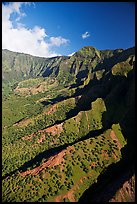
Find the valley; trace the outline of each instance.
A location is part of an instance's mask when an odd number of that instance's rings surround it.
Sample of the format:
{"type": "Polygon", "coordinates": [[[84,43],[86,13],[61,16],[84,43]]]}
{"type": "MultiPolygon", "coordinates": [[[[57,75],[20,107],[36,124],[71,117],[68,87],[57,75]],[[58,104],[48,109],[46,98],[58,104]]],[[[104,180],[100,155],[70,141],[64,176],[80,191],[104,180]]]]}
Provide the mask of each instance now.
{"type": "Polygon", "coordinates": [[[71,56],[62,56],[50,58],[41,58],[21,53],[17,53],[6,50],[2,50],[2,159],[2,202],[92,202],[105,201],[114,202],[119,201],[130,202],[134,201],[135,187],[134,183],[135,145],[135,48],[110,50],[98,50],[91,46],[86,46],[71,56]],[[128,184],[128,179],[132,185],[132,191],[127,191],[125,186],[121,191],[120,187],[128,184]],[[110,188],[111,184],[115,186],[115,191],[110,192],[110,188]],[[123,195],[125,196],[119,196],[119,192],[127,192],[123,195]],[[123,180],[121,175],[126,175],[123,180]],[[117,178],[117,183],[115,184],[115,178],[117,178]],[[102,188],[106,185],[105,189],[102,188]]]}

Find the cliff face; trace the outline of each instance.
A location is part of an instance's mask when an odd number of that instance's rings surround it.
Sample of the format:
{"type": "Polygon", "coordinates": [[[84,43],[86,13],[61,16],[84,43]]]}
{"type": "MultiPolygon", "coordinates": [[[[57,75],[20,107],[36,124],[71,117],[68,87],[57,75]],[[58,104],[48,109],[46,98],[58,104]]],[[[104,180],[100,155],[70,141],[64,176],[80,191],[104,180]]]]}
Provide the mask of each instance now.
{"type": "Polygon", "coordinates": [[[131,178],[123,183],[122,187],[118,190],[117,191],[115,195],[113,197],[109,202],[135,202],[135,173],[131,178]]]}
{"type": "Polygon", "coordinates": [[[113,164],[108,167],[105,173],[99,176],[98,181],[96,184],[94,184],[87,189],[81,197],[79,201],[79,202],[83,203],[84,201],[85,203],[90,202],[135,202],[135,174],[133,166],[130,163],[130,166],[126,168],[124,167],[126,167],[123,161],[124,160],[117,162],[116,165],[113,165],[113,164]]]}
{"type": "Polygon", "coordinates": [[[3,81],[13,80],[15,79],[22,80],[26,78],[42,76],[45,77],[57,77],[60,82],[62,77],[64,77],[64,80],[68,80],[68,77],[75,78],[79,81],[84,78],[88,76],[89,73],[94,72],[93,70],[103,70],[107,71],[111,69],[113,65],[117,64],[117,63],[122,61],[126,61],[128,57],[134,55],[134,47],[126,50],[116,49],[118,50],[106,50],[100,51],[95,48],[91,46],[88,46],[83,48],[70,57],[64,57],[44,58],[36,57],[26,54],[21,53],[17,53],[6,50],[2,50],[2,71],[3,81]]]}

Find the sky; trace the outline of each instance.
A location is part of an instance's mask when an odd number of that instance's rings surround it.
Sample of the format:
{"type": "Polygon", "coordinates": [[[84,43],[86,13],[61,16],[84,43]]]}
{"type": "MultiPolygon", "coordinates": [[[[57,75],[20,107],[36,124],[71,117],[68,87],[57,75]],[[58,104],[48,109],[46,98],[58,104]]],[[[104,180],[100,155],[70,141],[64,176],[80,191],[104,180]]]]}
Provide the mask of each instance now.
{"type": "Polygon", "coordinates": [[[51,57],[64,55],[65,56],[70,56],[85,46],[92,46],[100,50],[111,49],[116,49],[120,48],[125,49],[135,46],[135,2],[12,2],[10,3],[6,2],[2,4],[2,48],[17,52],[25,53],[42,57],[51,57]]]}

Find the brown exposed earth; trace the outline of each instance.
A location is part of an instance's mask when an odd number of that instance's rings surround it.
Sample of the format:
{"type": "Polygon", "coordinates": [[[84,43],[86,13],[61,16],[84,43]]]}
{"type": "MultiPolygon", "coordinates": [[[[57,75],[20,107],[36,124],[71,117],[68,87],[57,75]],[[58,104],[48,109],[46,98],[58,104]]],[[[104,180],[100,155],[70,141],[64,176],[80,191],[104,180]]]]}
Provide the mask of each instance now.
{"type": "Polygon", "coordinates": [[[92,166],[95,167],[97,165],[96,162],[91,162],[93,163],[89,166],[92,167],[92,166]]]}
{"type": "Polygon", "coordinates": [[[63,130],[63,123],[59,124],[58,124],[45,129],[45,132],[50,133],[54,136],[56,135],[60,135],[60,134],[63,130]]]}
{"type": "Polygon", "coordinates": [[[109,160],[109,156],[108,155],[107,150],[101,150],[102,154],[102,157],[106,159],[107,160],[109,160]]]}
{"type": "Polygon", "coordinates": [[[19,174],[22,176],[25,176],[30,174],[35,175],[36,175],[44,169],[50,167],[58,165],[61,163],[66,152],[64,149],[63,151],[62,151],[56,155],[54,156],[52,156],[49,158],[43,163],[39,166],[31,170],[28,170],[19,174]]]}
{"type": "Polygon", "coordinates": [[[31,138],[38,135],[36,134],[38,133],[42,134],[42,136],[40,139],[39,138],[37,142],[39,143],[43,141],[45,138],[45,133],[51,133],[54,137],[56,135],[60,135],[60,134],[63,130],[63,123],[59,124],[58,124],[47,128],[42,130],[38,130],[38,132],[34,133],[31,134],[27,136],[21,138],[24,140],[29,140],[33,139],[31,138]]]}
{"type": "Polygon", "coordinates": [[[51,158],[46,159],[44,163],[43,163],[39,166],[31,170],[28,170],[19,174],[22,176],[25,176],[31,174],[36,175],[44,169],[50,167],[57,166],[55,165],[60,165],[61,163],[64,159],[65,154],[69,154],[71,152],[69,151],[75,148],[71,146],[68,147],[57,154],[53,156],[49,157],[51,158]]]}
{"type": "Polygon", "coordinates": [[[115,140],[117,144],[117,146],[120,150],[122,147],[122,146],[119,141],[114,131],[112,130],[111,129],[110,136],[112,139],[113,140],[115,140]]]}
{"type": "Polygon", "coordinates": [[[81,121],[82,113],[82,111],[78,113],[74,118],[75,119],[77,124],[81,121]]]}
{"type": "Polygon", "coordinates": [[[55,202],[60,202],[65,198],[69,199],[70,202],[76,202],[75,195],[74,197],[74,192],[78,187],[77,183],[76,185],[75,185],[64,195],[60,195],[55,198],[55,202]]]}
{"type": "Polygon", "coordinates": [[[89,123],[90,125],[88,115],[87,111],[85,111],[86,117],[87,118],[88,130],[90,130],[90,126],[89,123]]]}
{"type": "Polygon", "coordinates": [[[37,140],[37,144],[38,143],[44,142],[42,141],[45,140],[45,133],[44,135],[43,133],[41,138],[37,140]]]}
{"type": "MultiPolygon", "coordinates": [[[[77,202],[76,198],[75,197],[74,193],[78,188],[79,190],[79,185],[80,183],[83,184],[83,181],[88,178],[85,176],[84,176],[82,177],[81,178],[78,183],[74,184],[74,186],[64,195],[60,195],[55,198],[55,202],[63,202],[61,201],[65,198],[69,199],[70,202],[77,202]]],[[[92,173],[91,173],[89,174],[88,175],[88,176],[92,176],[92,173]]]]}
{"type": "Polygon", "coordinates": [[[27,136],[22,137],[23,140],[27,140],[31,141],[32,137],[37,136],[35,135],[37,134],[33,133],[27,136]]]}
{"type": "Polygon", "coordinates": [[[23,96],[26,96],[31,94],[34,95],[38,93],[45,92],[47,89],[47,82],[41,82],[41,84],[39,85],[27,88],[19,88],[19,86],[16,87],[15,92],[16,93],[17,93],[23,96]]]}
{"type": "Polygon", "coordinates": [[[76,200],[74,194],[74,189],[75,188],[77,187],[75,185],[73,189],[72,187],[72,190],[71,188],[63,198],[67,198],[71,201],[69,202],[76,202],[76,200]]]}
{"type": "Polygon", "coordinates": [[[47,109],[46,107],[46,111],[45,109],[41,114],[40,113],[38,118],[37,116],[35,117],[32,119],[32,118],[27,118],[23,119],[20,121],[13,124],[13,126],[18,126],[22,127],[27,126],[34,120],[34,118],[36,119],[40,119],[43,115],[49,115],[55,112],[57,108],[57,104],[52,105],[50,108],[47,109]]]}
{"type": "Polygon", "coordinates": [[[57,107],[57,105],[55,103],[48,111],[47,113],[48,115],[55,112],[55,111],[57,107]]]}
{"type": "Polygon", "coordinates": [[[117,156],[115,152],[113,150],[112,155],[115,160],[117,160],[117,156]]]}

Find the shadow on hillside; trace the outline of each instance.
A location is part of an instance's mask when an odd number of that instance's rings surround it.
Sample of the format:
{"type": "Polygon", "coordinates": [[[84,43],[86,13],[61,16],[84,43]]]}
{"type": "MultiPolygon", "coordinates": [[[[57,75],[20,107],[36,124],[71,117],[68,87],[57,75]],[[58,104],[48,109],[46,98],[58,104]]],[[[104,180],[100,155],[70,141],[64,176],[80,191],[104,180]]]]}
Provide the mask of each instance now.
{"type": "Polygon", "coordinates": [[[126,77],[113,76],[112,81],[113,79],[114,84],[116,83],[117,85],[113,87],[113,82],[112,85],[113,88],[111,90],[104,100],[106,108],[106,112],[103,113],[102,122],[103,127],[105,128],[112,125],[112,124],[116,124],[119,123],[123,135],[128,142],[128,147],[129,145],[133,154],[133,152],[135,141],[135,71],[133,68],[128,74],[128,76],[126,77]]]}
{"type": "MultiPolygon", "coordinates": [[[[89,110],[91,107],[91,102],[95,101],[98,97],[104,98],[109,92],[111,89],[110,85],[108,84],[112,84],[107,80],[111,80],[112,75],[109,71],[103,79],[98,80],[94,74],[92,79],[90,80],[88,84],[81,88],[79,86],[83,84],[83,82],[81,82],[81,79],[86,76],[87,76],[88,70],[85,71],[80,71],[82,72],[78,73],[76,84],[72,84],[69,89],[76,88],[76,89],[75,93],[70,96],[67,96],[59,95],[55,98],[51,99],[50,100],[41,102],[42,104],[46,106],[50,104],[53,105],[64,100],[74,97],[78,97],[78,96],[82,95],[80,99],[78,101],[75,108],[69,112],[67,117],[71,116],[75,116],[80,110],[89,110]],[[106,84],[104,85],[104,81],[106,83],[106,81],[108,81],[108,82],[107,86],[106,84]]],[[[105,66],[106,61],[100,65],[98,65],[98,67],[103,66],[105,66]]]]}
{"type": "Polygon", "coordinates": [[[78,202],[82,203],[99,202],[109,202],[109,200],[113,198],[113,197],[116,193],[123,185],[126,181],[127,181],[133,176],[135,172],[133,164],[131,161],[132,160],[127,160],[125,157],[126,154],[127,156],[127,147],[124,147],[121,151],[122,155],[122,159],[118,162],[114,164],[114,163],[107,167],[107,168],[104,173],[102,173],[99,175],[97,183],[95,183],[86,190],[80,198],[78,202]]]}
{"type": "Polygon", "coordinates": [[[79,202],[108,202],[115,194],[118,190],[122,186],[124,182],[131,178],[134,172],[135,164],[135,74],[133,69],[129,73],[127,78],[124,77],[114,76],[111,79],[112,84],[111,85],[112,89],[111,90],[104,100],[106,108],[106,112],[103,113],[102,123],[104,129],[113,124],[120,124],[121,131],[124,137],[127,141],[127,145],[121,150],[122,158],[120,161],[115,164],[111,164],[106,170],[105,172],[101,174],[98,178],[98,182],[87,189],[83,194],[79,200],[79,202]],[[113,83],[115,84],[117,81],[117,85],[113,87],[113,83]]]}
{"type": "Polygon", "coordinates": [[[95,101],[97,98],[101,98],[105,99],[106,97],[112,90],[115,85],[116,84],[121,82],[126,77],[119,76],[115,77],[109,72],[105,77],[98,81],[94,76],[94,79],[90,81],[88,85],[81,89],[78,88],[74,96],[76,97],[78,96],[82,96],[77,100],[76,105],[76,107],[68,112],[67,115],[69,118],[69,115],[74,116],[80,111],[84,111],[92,109],[91,108],[91,103],[95,101]]]}
{"type": "Polygon", "coordinates": [[[52,99],[50,99],[47,101],[42,101],[41,103],[45,106],[49,105],[49,104],[53,105],[64,100],[71,98],[70,96],[64,96],[60,95],[52,99]]]}
{"type": "Polygon", "coordinates": [[[68,147],[69,146],[76,144],[78,142],[88,139],[92,137],[96,137],[104,132],[104,129],[99,129],[101,130],[97,130],[91,131],[86,135],[81,138],[76,139],[74,142],[69,143],[56,147],[54,147],[45,151],[40,153],[34,157],[34,158],[29,161],[24,163],[21,167],[10,173],[5,175],[5,176],[2,177],[2,179],[6,179],[5,178],[12,175],[13,174],[15,174],[19,172],[17,171],[21,172],[25,172],[28,168],[31,168],[34,164],[36,168],[38,166],[39,166],[43,159],[48,159],[48,158],[57,154],[68,147]]]}
{"type": "MultiPolygon", "coordinates": [[[[99,193],[103,191],[103,196],[101,201],[108,201],[114,196],[116,191],[118,190],[125,180],[129,178],[133,175],[135,152],[134,143],[135,145],[135,122],[134,99],[134,94],[129,95],[134,91],[134,87],[132,90],[131,88],[134,81],[134,69],[129,73],[127,78],[123,76],[114,76],[110,73],[108,74],[100,81],[101,85],[99,85],[97,81],[96,86],[92,88],[92,81],[88,84],[87,88],[83,89],[84,95],[78,100],[76,109],[71,110],[67,115],[67,117],[71,117],[78,113],[76,111],[84,110],[90,107],[91,103],[99,97],[103,98],[106,106],[106,111],[103,115],[102,121],[103,125],[103,129],[95,131],[91,131],[89,134],[84,137],[79,139],[75,142],[66,144],[58,147],[52,148],[41,153],[40,153],[34,158],[23,165],[17,170],[8,175],[6,175],[2,178],[5,178],[10,175],[19,171],[26,171],[28,167],[34,165],[39,166],[43,158],[47,158],[58,153],[64,149],[68,146],[72,145],[80,141],[88,139],[90,137],[96,137],[104,132],[103,131],[111,127],[111,125],[115,123],[119,123],[121,128],[122,133],[127,140],[127,144],[121,151],[122,155],[122,159],[115,164],[111,164],[104,173],[101,174],[98,178],[98,183],[94,184],[87,190],[83,194],[79,200],[79,202],[91,202],[91,200],[95,201],[98,197],[99,193]],[[103,188],[111,182],[113,183],[115,180],[119,180],[116,184],[112,189],[112,191],[109,191],[109,188],[103,188]],[[129,167],[128,172],[129,170],[129,176],[122,176],[123,172],[128,168],[129,167]],[[93,195],[93,198],[90,197],[93,195]]],[[[64,100],[64,96],[61,96],[51,100],[53,104],[54,103],[64,100]]],[[[76,92],[76,95],[79,95],[79,92],[76,92]]]]}
{"type": "MultiPolygon", "coordinates": [[[[41,103],[46,106],[47,105],[53,105],[64,100],[74,97],[77,97],[83,94],[84,94],[79,101],[78,100],[77,106],[74,110],[75,113],[75,110],[86,110],[90,109],[91,100],[92,101],[93,101],[98,98],[98,94],[96,94],[96,88],[99,92],[101,81],[102,80],[97,80],[96,76],[94,75],[92,80],[90,80],[90,82],[82,88],[80,88],[78,87],[84,83],[80,80],[87,75],[87,69],[85,74],[84,70],[83,72],[82,70],[78,75],[76,82],[76,84],[72,84],[69,89],[71,89],[76,88],[76,89],[75,93],[70,96],[67,96],[59,95],[56,97],[47,101],[42,101],[41,103]],[[90,95],[91,99],[85,100],[86,94],[88,91],[89,93],[88,97],[90,95]],[[92,86],[92,93],[94,90],[94,94],[91,95],[90,94],[90,90],[92,86]],[[84,71],[84,76],[83,74],[84,71]],[[82,109],[83,108],[85,109],[82,109]]],[[[71,114],[73,110],[68,114],[72,115],[71,114]]],[[[106,87],[102,86],[103,89],[106,87]]],[[[103,93],[101,90],[100,93],[103,93]]],[[[104,94],[103,95],[104,97],[104,94]]]]}

